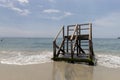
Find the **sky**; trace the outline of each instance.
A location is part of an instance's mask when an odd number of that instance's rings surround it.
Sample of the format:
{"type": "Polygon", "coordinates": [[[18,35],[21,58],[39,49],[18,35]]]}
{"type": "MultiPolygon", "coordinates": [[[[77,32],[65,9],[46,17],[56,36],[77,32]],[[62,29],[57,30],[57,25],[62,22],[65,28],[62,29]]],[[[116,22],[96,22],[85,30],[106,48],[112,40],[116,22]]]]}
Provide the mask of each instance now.
{"type": "Polygon", "coordinates": [[[68,26],[66,25],[73,24],[88,23],[92,23],[93,25],[93,37],[96,38],[118,38],[116,37],[120,36],[120,0],[0,0],[0,37],[55,37],[59,30],[62,26],[63,25],[68,26]]]}

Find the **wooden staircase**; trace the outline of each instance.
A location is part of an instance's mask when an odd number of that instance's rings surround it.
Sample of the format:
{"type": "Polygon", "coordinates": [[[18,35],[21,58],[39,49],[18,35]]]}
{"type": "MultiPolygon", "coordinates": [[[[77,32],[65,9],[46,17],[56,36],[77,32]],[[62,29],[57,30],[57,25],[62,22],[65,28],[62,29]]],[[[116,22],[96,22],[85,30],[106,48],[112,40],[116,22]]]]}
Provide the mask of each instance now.
{"type": "Polygon", "coordinates": [[[74,62],[85,62],[90,64],[91,65],[95,65],[96,62],[94,53],[93,49],[92,36],[92,24],[90,23],[86,23],[88,24],[84,24],[68,25],[67,28],[67,34],[65,34],[65,29],[63,25],[62,29],[59,32],[55,38],[53,42],[53,57],[52,59],[56,61],[61,61],[61,60],[65,61],[74,62]],[[60,35],[60,39],[59,37],[60,35]]]}

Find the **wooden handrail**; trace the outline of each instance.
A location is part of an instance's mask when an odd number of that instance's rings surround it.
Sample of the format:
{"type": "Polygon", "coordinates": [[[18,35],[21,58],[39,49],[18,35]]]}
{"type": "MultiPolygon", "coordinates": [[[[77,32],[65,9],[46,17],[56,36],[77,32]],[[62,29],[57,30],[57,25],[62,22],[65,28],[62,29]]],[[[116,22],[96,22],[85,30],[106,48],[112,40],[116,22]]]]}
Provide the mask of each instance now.
{"type": "MultiPolygon", "coordinates": [[[[82,26],[91,24],[93,23],[87,23],[83,24],[77,24],[78,26],[82,26]]],[[[70,27],[76,26],[74,25],[67,25],[70,27]]]]}
{"type": "Polygon", "coordinates": [[[64,44],[65,39],[63,39],[60,46],[58,46],[58,52],[56,53],[58,53],[57,57],[60,53],[59,54],[60,50],[63,52],[66,52],[60,48],[62,48],[64,44]]]}
{"type": "Polygon", "coordinates": [[[83,26],[88,25],[93,23],[86,23],[84,24],[78,24],[78,26],[83,26]]]}
{"type": "Polygon", "coordinates": [[[76,35],[75,40],[75,42],[73,46],[73,51],[75,48],[76,44],[78,36],[79,35],[76,35]]]}
{"type": "Polygon", "coordinates": [[[54,40],[55,41],[56,41],[61,32],[64,30],[64,26],[63,26],[58,33],[54,40]]]}
{"type": "Polygon", "coordinates": [[[74,31],[70,38],[70,40],[72,40],[74,35],[75,35],[75,33],[78,28],[77,24],[74,29],[74,31]]]}

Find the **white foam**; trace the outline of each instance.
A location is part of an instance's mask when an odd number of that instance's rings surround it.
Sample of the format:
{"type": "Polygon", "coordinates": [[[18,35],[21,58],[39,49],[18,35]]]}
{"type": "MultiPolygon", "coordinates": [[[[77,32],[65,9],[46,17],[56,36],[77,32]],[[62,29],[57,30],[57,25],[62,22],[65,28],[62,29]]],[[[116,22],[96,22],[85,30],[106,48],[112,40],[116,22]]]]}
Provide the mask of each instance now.
{"type": "Polygon", "coordinates": [[[109,55],[105,55],[101,54],[103,55],[97,55],[98,62],[97,60],[98,65],[104,66],[110,68],[120,68],[120,57],[118,56],[109,55]]]}
{"type": "MultiPolygon", "coordinates": [[[[37,52],[37,54],[32,53],[31,55],[25,55],[26,52],[9,51],[3,51],[1,52],[0,53],[0,63],[3,64],[18,65],[25,65],[38,64],[50,62],[52,62],[51,57],[52,59],[53,53],[49,51],[37,52]],[[39,53],[41,54],[38,54],[39,53]]],[[[98,65],[104,66],[110,68],[120,68],[120,58],[119,56],[107,55],[103,54],[99,54],[98,56],[97,54],[97,61],[98,65]]]]}
{"type": "Polygon", "coordinates": [[[43,53],[32,55],[23,55],[20,53],[16,54],[18,55],[7,57],[1,58],[0,61],[2,64],[6,64],[17,65],[24,65],[37,64],[49,62],[53,61],[51,60],[52,54],[52,52],[41,52],[43,53]]]}

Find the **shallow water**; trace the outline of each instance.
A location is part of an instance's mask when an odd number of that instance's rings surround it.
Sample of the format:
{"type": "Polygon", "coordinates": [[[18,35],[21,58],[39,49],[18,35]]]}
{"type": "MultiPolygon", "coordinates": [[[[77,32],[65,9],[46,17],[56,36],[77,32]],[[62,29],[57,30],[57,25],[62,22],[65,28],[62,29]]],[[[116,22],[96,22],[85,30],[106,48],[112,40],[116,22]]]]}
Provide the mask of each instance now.
{"type": "MultiPolygon", "coordinates": [[[[39,64],[48,62],[52,62],[52,60],[51,59],[53,54],[52,49],[53,51],[52,46],[52,44],[53,38],[1,38],[2,41],[0,43],[0,61],[2,64],[17,65],[26,65],[39,64]]],[[[98,65],[99,65],[111,68],[119,68],[120,66],[120,40],[118,39],[93,39],[94,49],[94,51],[96,55],[98,61],[98,65]]]]}

